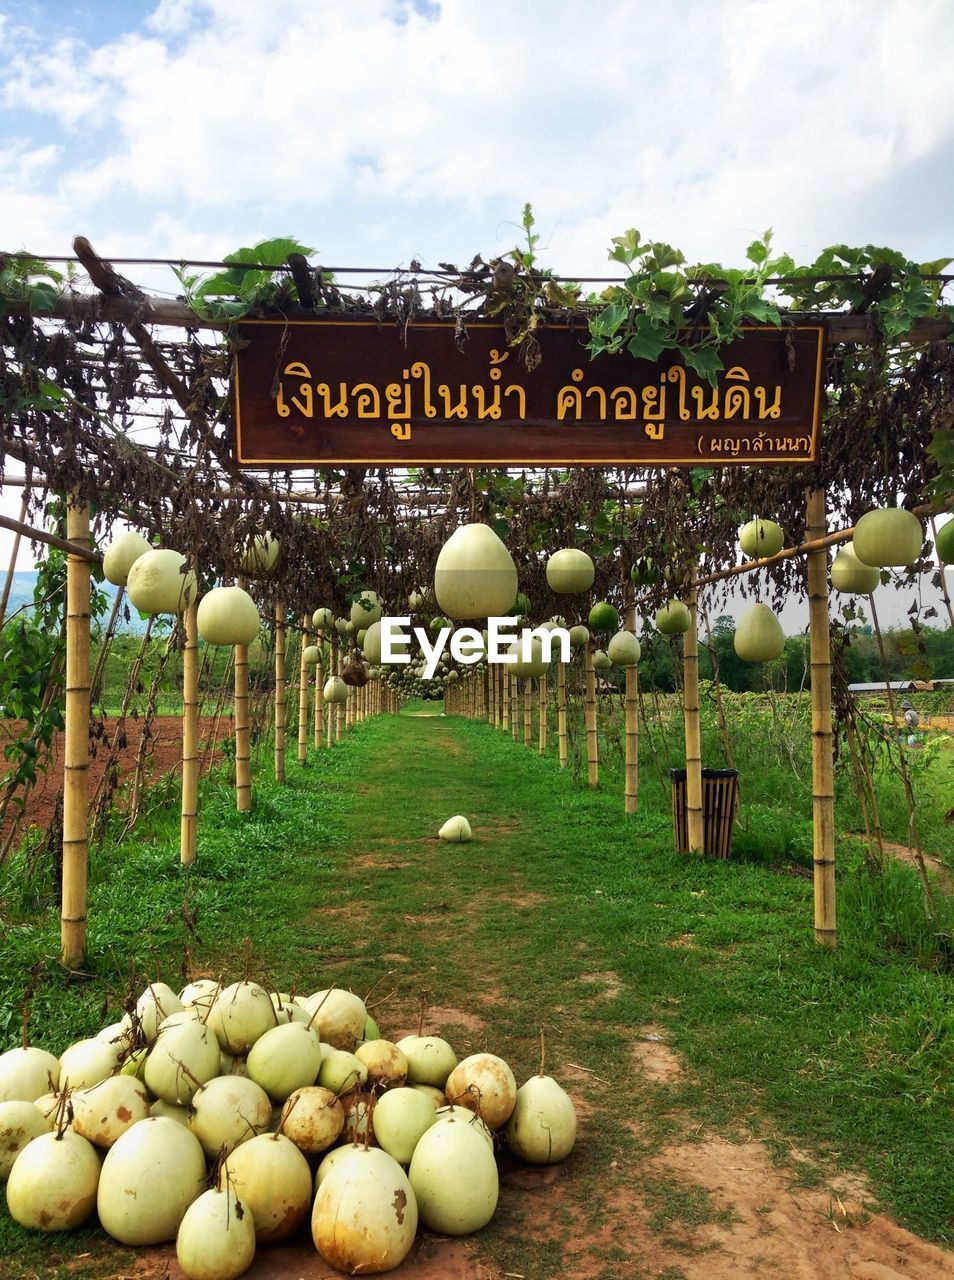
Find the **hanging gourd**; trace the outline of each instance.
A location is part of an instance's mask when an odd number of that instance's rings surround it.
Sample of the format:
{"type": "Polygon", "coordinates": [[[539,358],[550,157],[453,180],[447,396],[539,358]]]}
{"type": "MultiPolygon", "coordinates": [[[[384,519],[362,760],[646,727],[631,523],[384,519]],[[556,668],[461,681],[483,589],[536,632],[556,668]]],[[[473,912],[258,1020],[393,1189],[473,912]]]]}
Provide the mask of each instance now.
{"type": "Polygon", "coordinates": [[[322,693],[323,701],[327,704],[345,703],[348,699],[348,687],[342,678],[336,675],[329,678],[325,684],[322,693]]]}
{"type": "Polygon", "coordinates": [[[313,612],[312,619],[312,625],[315,630],[323,632],[329,631],[334,626],[334,619],[332,611],[328,608],[318,608],[313,612]]]}
{"type": "Polygon", "coordinates": [[[258,635],[261,628],[261,621],[256,604],[247,591],[237,586],[224,586],[211,589],[200,601],[197,612],[197,628],[200,636],[207,644],[226,646],[250,644],[258,635]]]}
{"type": "Polygon", "coordinates": [[[770,520],[756,518],[743,526],[739,535],[740,546],[743,553],[750,558],[762,558],[776,555],[784,547],[784,532],[778,524],[770,520]]]}
{"type": "Polygon", "coordinates": [[[107,581],[114,585],[125,587],[131,567],[139,557],[152,549],[151,544],[144,536],[134,531],[127,531],[114,538],[107,547],[103,556],[103,574],[107,581]]]}
{"type": "Polygon", "coordinates": [[[662,634],[673,635],[686,633],[691,625],[691,613],[687,606],[681,601],[671,599],[655,613],[655,625],[662,634]]]}
{"type": "Polygon", "coordinates": [[[266,576],[274,570],[278,562],[281,548],[279,542],[267,533],[263,535],[255,535],[241,554],[239,562],[242,574],[247,577],[254,578],[266,576]]]}
{"type": "Polygon", "coordinates": [[[519,678],[538,678],[546,673],[551,661],[545,656],[542,638],[535,637],[531,641],[529,654],[525,660],[522,655],[521,646],[516,647],[517,660],[509,665],[509,672],[519,678]]]}
{"type": "Polygon", "coordinates": [[[645,556],[637,558],[631,566],[630,575],[631,582],[638,587],[644,587],[655,583],[659,577],[659,572],[652,558],[645,556]]]}
{"type": "Polygon", "coordinates": [[[785,636],[778,619],[769,607],[759,602],[747,607],[738,621],[734,639],[735,652],[744,661],[754,663],[772,661],[780,657],[785,649],[785,636]]]}
{"type": "Polygon", "coordinates": [[[880,570],[876,567],[863,563],[856,554],[852,545],[848,544],[839,550],[832,563],[830,572],[832,588],[840,593],[853,594],[870,594],[880,583],[880,570]]]}
{"type": "Polygon", "coordinates": [[[904,509],[877,509],[868,512],[859,519],[855,527],[853,542],[855,554],[865,564],[881,567],[906,567],[918,559],[922,550],[924,538],[921,523],[913,513],[904,509]]]}
{"type": "Polygon", "coordinates": [[[321,651],[318,645],[308,645],[302,652],[302,660],[306,666],[316,666],[321,656],[321,651]]]}
{"type": "Polygon", "coordinates": [[[504,615],[513,605],[517,592],[517,571],[511,555],[504,544],[489,526],[477,523],[461,526],[442,547],[435,566],[434,589],[438,605],[449,617],[462,620],[504,615]]]}
{"type": "Polygon", "coordinates": [[[588,620],[590,628],[594,631],[603,633],[616,631],[619,627],[620,621],[618,611],[611,605],[604,601],[594,605],[590,611],[588,620]]]}
{"type": "Polygon", "coordinates": [[[609,642],[606,652],[612,664],[622,667],[634,666],[638,664],[641,656],[641,647],[638,639],[633,632],[623,630],[614,635],[609,642]]]}
{"type": "Polygon", "coordinates": [[[379,621],[382,615],[382,606],[376,593],[372,591],[364,591],[355,600],[350,609],[350,620],[355,628],[364,629],[379,621]]]}
{"type": "Polygon", "coordinates": [[[604,650],[596,650],[593,655],[593,664],[594,670],[601,671],[609,670],[612,666],[612,660],[604,650]]]}
{"type": "Polygon", "coordinates": [[[186,557],[172,549],[154,549],[146,552],[136,559],[129,571],[127,585],[129,600],[143,614],[180,613],[184,611],[197,594],[197,581],[195,572],[187,566],[186,557]]]}
{"type": "Polygon", "coordinates": [[[954,564],[954,519],[950,519],[938,529],[935,542],[935,548],[939,559],[942,564],[954,564]]]}

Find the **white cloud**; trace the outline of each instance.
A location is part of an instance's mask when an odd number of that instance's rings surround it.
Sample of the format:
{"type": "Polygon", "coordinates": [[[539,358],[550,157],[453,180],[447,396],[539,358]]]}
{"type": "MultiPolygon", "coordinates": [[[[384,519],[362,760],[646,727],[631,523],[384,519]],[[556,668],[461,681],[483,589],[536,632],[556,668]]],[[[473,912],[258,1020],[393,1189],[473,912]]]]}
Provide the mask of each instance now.
{"type": "Polygon", "coordinates": [[[396,261],[418,254],[428,259],[509,248],[517,233],[507,224],[530,198],[544,229],[556,228],[550,264],[572,271],[605,272],[608,238],[630,225],[681,245],[691,258],[739,261],[749,237],[774,224],[779,245],[805,258],[836,239],[878,239],[878,209],[891,209],[890,223],[914,257],[941,253],[944,221],[912,213],[906,225],[889,175],[932,160],[937,170],[936,200],[944,205],[954,167],[954,7],[946,0],[805,0],[793,7],[770,0],[681,0],[679,6],[627,0],[584,8],[571,0],[449,0],[428,17],[395,0],[316,5],[294,0],[160,0],[140,33],[90,46],[65,38],[44,55],[37,41],[12,59],[3,98],[84,137],[80,155],[59,168],[58,198],[76,212],[141,241],[160,219],[216,237],[220,254],[251,235],[293,231],[339,261],[360,253],[360,231],[396,261]],[[121,221],[123,202],[149,212],[139,226],[121,221]]]}

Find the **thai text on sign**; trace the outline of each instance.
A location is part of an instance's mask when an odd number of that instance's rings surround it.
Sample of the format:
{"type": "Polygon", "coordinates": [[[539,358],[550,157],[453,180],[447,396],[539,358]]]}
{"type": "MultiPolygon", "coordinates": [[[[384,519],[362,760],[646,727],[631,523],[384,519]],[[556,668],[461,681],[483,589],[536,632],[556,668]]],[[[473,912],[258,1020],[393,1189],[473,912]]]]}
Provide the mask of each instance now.
{"type": "Polygon", "coordinates": [[[553,326],[538,331],[542,360],[529,372],[498,324],[470,323],[459,347],[452,323],[416,323],[403,328],[367,321],[240,321],[234,380],[233,448],[242,465],[634,465],[639,466],[804,463],[816,460],[825,337],[823,325],[746,329],[738,340],[719,351],[725,366],[713,386],[697,378],[674,353],[654,363],[624,355],[589,357],[585,327],[553,326]]]}

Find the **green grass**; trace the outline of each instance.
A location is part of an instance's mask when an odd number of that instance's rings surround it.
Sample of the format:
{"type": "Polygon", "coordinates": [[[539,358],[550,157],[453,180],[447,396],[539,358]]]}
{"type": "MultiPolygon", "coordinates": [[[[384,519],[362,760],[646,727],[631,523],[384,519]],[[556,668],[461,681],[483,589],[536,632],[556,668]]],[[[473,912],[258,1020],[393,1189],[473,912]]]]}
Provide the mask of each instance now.
{"type": "MultiPolygon", "coordinates": [[[[644,1157],[700,1126],[726,1133],[755,1130],[783,1156],[791,1145],[812,1152],[819,1179],[840,1167],[866,1171],[875,1196],[910,1228],[940,1241],[952,1239],[950,977],[929,947],[918,955],[897,923],[871,924],[897,896],[910,904],[912,879],[902,867],[879,902],[867,893],[857,846],[846,844],[840,872],[840,949],[831,953],[813,944],[811,881],[755,860],[718,863],[673,854],[667,796],[646,778],[640,814],[626,818],[612,768],[597,792],[574,786],[572,775],[485,726],[458,718],[378,717],[299,767],[290,752],[287,787],[271,782],[264,753],[252,815],[237,815],[221,779],[204,784],[197,867],[185,874],[177,865],[178,822],[171,794],[131,841],[95,853],[91,876],[89,977],[69,978],[55,963],[58,924],[39,869],[25,892],[15,863],[0,886],[5,926],[0,942],[0,1044],[15,1040],[20,996],[31,965],[44,965],[34,1003],[34,1038],[56,1048],[102,1024],[116,1012],[131,973],[175,981],[185,967],[239,974],[244,937],[250,937],[253,976],[310,991],[335,980],[358,991],[397,992],[374,1012],[385,1035],[411,1028],[422,988],[433,1005],[469,1014],[470,1024],[438,1020],[460,1055],[486,1049],[503,1055],[523,1079],[537,1068],[539,1027],[546,1029],[548,1069],[595,1112],[561,1175],[573,1218],[539,1239],[519,1204],[506,1198],[477,1245],[504,1270],[542,1277],[563,1275],[563,1249],[582,1221],[596,1224],[613,1189],[630,1185],[653,1232],[690,1240],[694,1223],[721,1220],[698,1186],[633,1179],[644,1157]],[[680,1081],[658,1086],[640,1077],[631,1054],[640,1027],[659,1023],[687,1067],[680,1081]],[[468,815],[476,836],[470,845],[446,845],[434,838],[442,821],[457,811],[468,815]]],[[[39,1241],[0,1216],[0,1254],[37,1270],[102,1243],[97,1234],[39,1241]]]]}

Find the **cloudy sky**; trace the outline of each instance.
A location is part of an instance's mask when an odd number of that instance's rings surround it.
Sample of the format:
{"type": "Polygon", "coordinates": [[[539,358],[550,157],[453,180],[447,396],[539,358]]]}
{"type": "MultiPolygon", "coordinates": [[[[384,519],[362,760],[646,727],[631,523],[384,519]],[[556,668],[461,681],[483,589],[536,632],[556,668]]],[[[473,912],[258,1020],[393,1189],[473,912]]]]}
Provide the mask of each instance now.
{"type": "MultiPolygon", "coordinates": [[[[291,234],[317,250],[326,266],[429,264],[503,252],[517,242],[521,208],[530,200],[543,236],[545,264],[569,276],[611,274],[606,255],[610,237],[630,227],[680,246],[689,259],[739,265],[752,237],[773,226],[776,245],[804,262],[835,242],[890,244],[920,262],[954,254],[954,0],[381,0],[0,0],[0,249],[65,255],[75,234],[85,234],[103,256],[216,257],[267,236],[291,234]]],[[[173,291],[171,279],[129,269],[139,283],[173,291]]]]}

